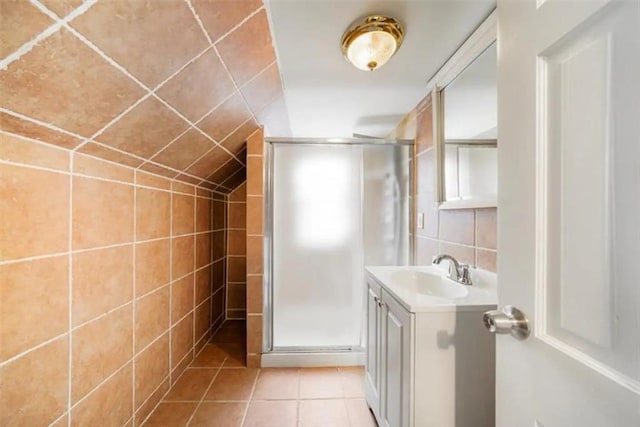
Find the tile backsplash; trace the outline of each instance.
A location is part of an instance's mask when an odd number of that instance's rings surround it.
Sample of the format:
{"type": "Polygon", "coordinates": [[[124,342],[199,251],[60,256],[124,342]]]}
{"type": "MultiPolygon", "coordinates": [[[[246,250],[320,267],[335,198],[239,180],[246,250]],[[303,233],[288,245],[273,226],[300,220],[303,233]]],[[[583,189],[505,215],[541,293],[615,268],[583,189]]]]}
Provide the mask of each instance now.
{"type": "Polygon", "coordinates": [[[224,198],[205,189],[3,132],[0,136],[0,218],[0,287],[2,298],[0,309],[0,425],[46,425],[71,418],[71,425],[102,425],[104,415],[113,423],[139,425],[206,342],[214,326],[222,323],[224,286],[223,254],[216,247],[225,227],[224,198]]]}

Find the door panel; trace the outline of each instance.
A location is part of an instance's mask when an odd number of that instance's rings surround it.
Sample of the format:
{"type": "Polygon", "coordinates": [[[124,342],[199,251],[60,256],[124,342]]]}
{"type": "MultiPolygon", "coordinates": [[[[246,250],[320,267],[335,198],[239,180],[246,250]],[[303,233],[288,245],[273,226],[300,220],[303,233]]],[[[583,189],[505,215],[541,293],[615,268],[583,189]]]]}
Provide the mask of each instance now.
{"type": "Polygon", "coordinates": [[[381,347],[380,343],[381,309],[380,305],[378,304],[380,296],[380,289],[377,285],[367,282],[367,326],[366,365],[366,380],[369,386],[367,392],[372,393],[369,397],[369,401],[372,405],[374,412],[378,413],[379,409],[380,395],[380,357],[381,347]]]}
{"type": "Polygon", "coordinates": [[[526,313],[535,333],[522,343],[504,335],[497,338],[497,426],[602,426],[623,427],[640,425],[640,271],[637,267],[637,255],[640,251],[640,140],[640,84],[640,3],[636,1],[531,1],[498,1],[499,173],[498,250],[501,255],[498,274],[500,305],[515,305],[526,313]]]}
{"type": "Polygon", "coordinates": [[[411,339],[412,318],[410,313],[405,310],[391,297],[383,289],[382,294],[382,323],[383,343],[382,347],[384,352],[382,368],[383,376],[381,397],[382,401],[381,410],[385,427],[409,427],[411,414],[410,415],[411,361],[413,351],[411,339]]]}
{"type": "Polygon", "coordinates": [[[616,214],[624,213],[630,181],[617,179],[614,174],[616,158],[633,155],[629,141],[617,133],[615,113],[624,108],[619,86],[629,84],[637,86],[637,81],[625,81],[624,61],[618,56],[627,38],[633,37],[634,29],[640,22],[626,17],[624,8],[608,7],[596,15],[588,24],[577,27],[540,55],[538,87],[544,94],[544,101],[539,103],[543,117],[538,119],[544,136],[537,144],[546,154],[537,166],[543,194],[537,202],[543,213],[538,219],[538,227],[543,233],[539,243],[546,256],[537,280],[544,294],[539,303],[540,321],[539,336],[562,352],[575,355],[579,361],[592,365],[616,381],[640,384],[640,360],[636,346],[630,345],[637,333],[628,327],[635,320],[628,304],[636,286],[632,278],[624,275],[631,268],[620,264],[612,268],[618,255],[628,249],[620,245],[620,238],[633,230],[623,223],[617,223],[616,214]]]}
{"type": "Polygon", "coordinates": [[[384,418],[389,426],[400,426],[402,419],[402,374],[403,366],[402,362],[403,342],[402,338],[403,332],[403,325],[391,310],[386,310],[386,318],[385,316],[387,341],[386,350],[386,369],[385,402],[385,414],[384,418]]]}
{"type": "Polygon", "coordinates": [[[363,303],[363,269],[361,182],[362,146],[335,146],[287,144],[273,146],[273,347],[278,348],[351,348],[360,346],[362,337],[363,303]]]}

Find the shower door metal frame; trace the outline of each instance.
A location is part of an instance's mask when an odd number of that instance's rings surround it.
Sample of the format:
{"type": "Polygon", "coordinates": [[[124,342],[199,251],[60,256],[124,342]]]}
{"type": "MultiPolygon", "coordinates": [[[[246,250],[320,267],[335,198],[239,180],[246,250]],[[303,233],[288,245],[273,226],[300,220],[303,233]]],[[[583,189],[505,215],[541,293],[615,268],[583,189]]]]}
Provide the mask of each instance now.
{"type": "MultiPolygon", "coordinates": [[[[408,139],[350,138],[283,138],[265,138],[265,169],[264,184],[265,188],[264,201],[264,227],[263,250],[264,257],[263,334],[263,353],[319,353],[329,352],[333,353],[346,352],[352,352],[355,348],[351,346],[317,347],[292,346],[284,347],[274,347],[273,340],[274,333],[273,290],[273,227],[273,222],[274,148],[275,144],[336,146],[345,145],[373,145],[414,146],[416,141],[408,139]]],[[[414,175],[412,165],[408,175],[409,201],[409,259],[413,264],[415,241],[413,216],[415,201],[413,192],[414,184],[414,175]]],[[[412,149],[407,157],[407,162],[413,165],[414,153],[412,149]]],[[[361,187],[361,203],[363,196],[361,187]]]]}

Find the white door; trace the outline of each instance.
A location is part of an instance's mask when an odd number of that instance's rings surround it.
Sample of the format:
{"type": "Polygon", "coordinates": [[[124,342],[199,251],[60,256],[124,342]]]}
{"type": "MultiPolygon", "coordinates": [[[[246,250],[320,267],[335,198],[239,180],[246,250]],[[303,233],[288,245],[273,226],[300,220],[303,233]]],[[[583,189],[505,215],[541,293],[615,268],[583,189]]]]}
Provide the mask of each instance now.
{"type": "Polygon", "coordinates": [[[640,427],[640,1],[623,1],[498,0],[499,174],[499,305],[514,305],[525,313],[532,329],[530,338],[520,341],[504,334],[497,338],[497,427],[640,427]]]}

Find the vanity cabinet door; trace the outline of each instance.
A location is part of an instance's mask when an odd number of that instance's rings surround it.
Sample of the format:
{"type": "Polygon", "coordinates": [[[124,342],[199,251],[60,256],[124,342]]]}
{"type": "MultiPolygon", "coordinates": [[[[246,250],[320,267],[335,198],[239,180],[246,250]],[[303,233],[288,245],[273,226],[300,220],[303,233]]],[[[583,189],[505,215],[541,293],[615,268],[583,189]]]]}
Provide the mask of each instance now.
{"type": "Polygon", "coordinates": [[[381,408],[383,422],[382,427],[410,427],[410,410],[411,356],[412,352],[411,333],[411,314],[396,302],[393,298],[383,291],[382,296],[382,326],[383,372],[381,397],[382,401],[381,408]]]}
{"type": "Polygon", "coordinates": [[[366,374],[365,376],[367,399],[368,404],[375,414],[379,419],[381,375],[381,332],[380,330],[382,317],[381,316],[382,307],[381,300],[381,288],[373,282],[367,281],[367,334],[366,357],[366,374]]]}

